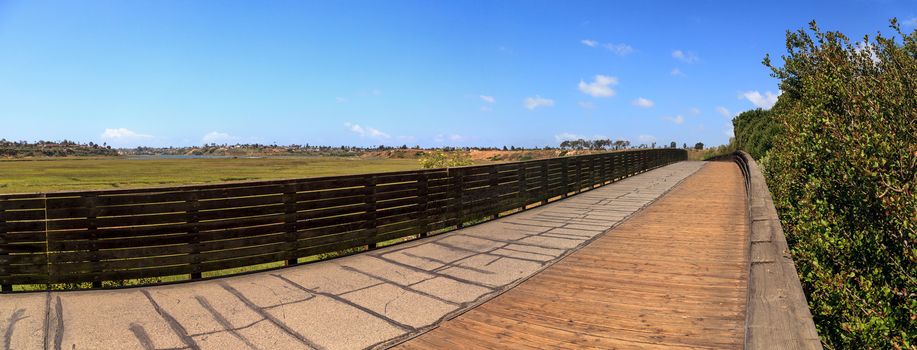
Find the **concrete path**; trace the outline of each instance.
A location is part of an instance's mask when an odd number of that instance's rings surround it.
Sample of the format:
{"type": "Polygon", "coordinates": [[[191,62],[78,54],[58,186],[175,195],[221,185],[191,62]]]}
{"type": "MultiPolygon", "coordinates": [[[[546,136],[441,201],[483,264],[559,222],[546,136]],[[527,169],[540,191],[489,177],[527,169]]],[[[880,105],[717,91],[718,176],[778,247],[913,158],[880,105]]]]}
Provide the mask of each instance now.
{"type": "Polygon", "coordinates": [[[620,349],[738,349],[744,346],[747,289],[749,232],[743,176],[734,162],[716,162],[709,164],[647,208],[606,234],[507,292],[403,344],[400,349],[559,349],[582,348],[620,349]]]}
{"type": "Polygon", "coordinates": [[[704,165],[699,162],[680,162],[569,198],[501,219],[429,238],[347,257],[290,268],[236,277],[164,286],[115,290],[14,294],[0,295],[0,349],[353,349],[383,347],[413,337],[504,292],[580,248],[653,201],[704,165]]]}

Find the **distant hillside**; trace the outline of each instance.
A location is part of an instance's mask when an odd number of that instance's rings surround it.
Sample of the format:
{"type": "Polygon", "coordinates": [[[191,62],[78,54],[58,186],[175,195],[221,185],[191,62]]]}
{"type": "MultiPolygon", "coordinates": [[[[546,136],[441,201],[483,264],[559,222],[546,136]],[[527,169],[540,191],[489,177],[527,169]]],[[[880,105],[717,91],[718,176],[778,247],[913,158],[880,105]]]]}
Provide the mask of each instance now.
{"type": "Polygon", "coordinates": [[[118,151],[106,145],[99,145],[91,142],[87,144],[81,144],[66,140],[58,142],[44,141],[40,141],[33,143],[22,141],[8,141],[4,139],[0,139],[0,157],[15,158],[38,157],[55,157],[78,156],[118,156],[118,151]]]}

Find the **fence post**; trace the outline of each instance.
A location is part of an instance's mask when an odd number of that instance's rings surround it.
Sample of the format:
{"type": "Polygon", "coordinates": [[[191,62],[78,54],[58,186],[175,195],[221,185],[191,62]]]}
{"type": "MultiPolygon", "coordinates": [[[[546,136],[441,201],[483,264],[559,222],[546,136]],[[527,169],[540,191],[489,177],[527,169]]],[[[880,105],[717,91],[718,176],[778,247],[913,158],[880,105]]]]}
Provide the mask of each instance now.
{"type": "Polygon", "coordinates": [[[562,186],[563,192],[560,198],[566,198],[569,192],[569,161],[570,157],[564,157],[563,160],[562,179],[563,183],[562,186]]]}
{"type": "MultiPolygon", "coordinates": [[[[9,262],[4,257],[8,256],[9,250],[6,240],[6,233],[7,229],[6,227],[5,208],[4,201],[0,201],[0,276],[4,281],[8,278],[7,269],[9,262]]],[[[7,292],[12,291],[12,284],[0,283],[0,292],[7,292]]]]}
{"type": "Polygon", "coordinates": [[[545,160],[542,165],[541,170],[542,174],[541,175],[541,182],[540,191],[542,194],[542,199],[541,204],[544,205],[548,203],[549,195],[549,181],[548,177],[549,171],[548,173],[549,164],[550,160],[545,160]]]}
{"type": "Polygon", "coordinates": [[[428,186],[429,176],[428,172],[422,172],[419,177],[417,186],[418,206],[418,212],[420,213],[419,222],[420,231],[419,238],[427,237],[429,232],[429,222],[427,213],[428,195],[428,186]]]}
{"type": "Polygon", "coordinates": [[[284,206],[284,214],[285,230],[287,234],[287,238],[289,255],[287,256],[286,265],[291,266],[298,264],[298,258],[296,254],[298,237],[297,236],[297,213],[296,202],[297,184],[293,183],[288,183],[284,185],[283,195],[282,198],[284,206]]]}
{"type": "Polygon", "coordinates": [[[202,279],[202,273],[200,243],[199,213],[200,205],[198,191],[194,190],[190,192],[188,201],[189,207],[187,214],[188,215],[187,222],[189,225],[189,233],[191,236],[192,257],[191,275],[191,279],[202,279]]]}
{"type": "Polygon", "coordinates": [[[599,186],[599,172],[596,167],[597,163],[598,163],[597,160],[599,156],[592,156],[591,159],[591,174],[590,179],[591,177],[590,189],[593,189],[599,186]]]}
{"type": "Polygon", "coordinates": [[[528,163],[523,162],[518,165],[517,172],[517,179],[519,187],[518,192],[518,203],[521,203],[520,211],[524,210],[529,200],[527,194],[527,167],[528,163]]]}
{"type": "Polygon", "coordinates": [[[367,245],[367,250],[375,249],[377,247],[376,236],[378,231],[376,219],[376,189],[377,179],[375,175],[367,175],[365,184],[366,190],[365,204],[367,205],[367,220],[369,228],[367,234],[370,242],[367,245]]]}
{"type": "Polygon", "coordinates": [[[463,196],[464,192],[463,183],[464,172],[460,169],[448,169],[451,173],[453,185],[452,192],[453,190],[453,197],[456,203],[455,206],[455,212],[457,216],[457,222],[456,227],[460,229],[464,226],[464,219],[463,196]]]}
{"type": "MultiPolygon", "coordinates": [[[[98,237],[97,224],[96,219],[98,215],[97,200],[97,196],[93,195],[88,195],[83,197],[84,202],[87,209],[87,231],[89,239],[91,243],[90,250],[90,261],[93,265],[93,269],[100,273],[101,271],[97,270],[99,261],[97,243],[98,237]]],[[[100,276],[96,275],[91,283],[91,288],[102,288],[102,282],[100,276]]]]}
{"type": "Polygon", "coordinates": [[[500,197],[499,186],[499,174],[497,165],[491,165],[489,187],[492,189],[488,192],[492,195],[492,204],[494,213],[491,219],[496,219],[499,217],[499,213],[501,209],[500,197]]]}

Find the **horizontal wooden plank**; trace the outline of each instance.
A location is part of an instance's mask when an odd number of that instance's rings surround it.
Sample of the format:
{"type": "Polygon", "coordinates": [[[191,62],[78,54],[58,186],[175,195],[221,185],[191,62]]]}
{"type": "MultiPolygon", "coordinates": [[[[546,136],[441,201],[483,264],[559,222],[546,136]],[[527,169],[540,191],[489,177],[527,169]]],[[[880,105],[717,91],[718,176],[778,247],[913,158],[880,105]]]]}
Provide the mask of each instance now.
{"type": "Polygon", "coordinates": [[[44,209],[45,198],[17,198],[15,199],[0,199],[0,210],[12,210],[35,209],[44,209]]]}
{"type": "Polygon", "coordinates": [[[285,206],[282,202],[278,204],[250,207],[201,211],[197,213],[198,220],[202,221],[247,217],[285,213],[285,206]]]}
{"type": "Polygon", "coordinates": [[[35,210],[27,210],[5,211],[0,212],[0,220],[5,221],[22,221],[41,220],[45,220],[45,210],[41,209],[37,209],[35,210]]]}

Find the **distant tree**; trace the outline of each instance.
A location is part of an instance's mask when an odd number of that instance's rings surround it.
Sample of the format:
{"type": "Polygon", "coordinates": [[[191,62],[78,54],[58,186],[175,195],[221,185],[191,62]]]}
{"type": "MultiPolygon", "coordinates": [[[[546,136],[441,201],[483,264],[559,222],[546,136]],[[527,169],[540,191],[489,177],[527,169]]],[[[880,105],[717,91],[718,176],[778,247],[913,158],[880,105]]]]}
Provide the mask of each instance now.
{"type": "Polygon", "coordinates": [[[673,149],[677,147],[677,143],[674,141],[673,140],[670,144],[670,149],[671,147],[673,149]]]}
{"type": "Polygon", "coordinates": [[[704,146],[705,145],[701,142],[699,142],[695,144],[694,147],[695,150],[703,150],[704,146]]]}

